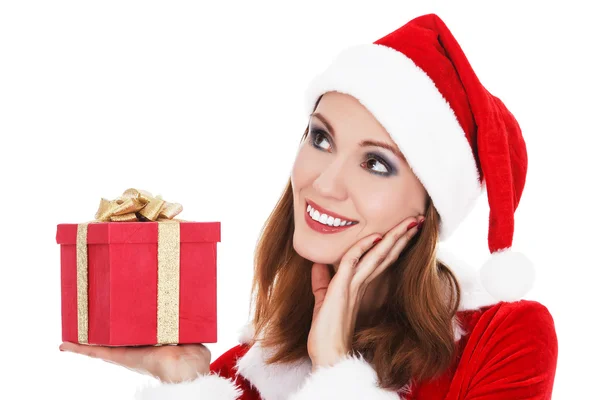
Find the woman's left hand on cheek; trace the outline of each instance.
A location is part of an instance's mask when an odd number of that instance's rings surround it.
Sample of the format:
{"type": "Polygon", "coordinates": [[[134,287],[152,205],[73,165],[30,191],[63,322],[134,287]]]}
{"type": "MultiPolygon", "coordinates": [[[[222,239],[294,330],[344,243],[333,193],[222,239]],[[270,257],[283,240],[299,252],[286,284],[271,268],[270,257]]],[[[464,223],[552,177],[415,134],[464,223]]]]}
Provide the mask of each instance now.
{"type": "Polygon", "coordinates": [[[362,298],[369,283],[379,275],[396,260],[411,238],[415,235],[419,228],[416,224],[425,218],[410,217],[391,230],[376,245],[374,241],[382,236],[376,233],[363,238],[350,248],[341,260],[338,270],[331,280],[327,264],[314,263],[311,270],[312,284],[312,290],[315,297],[315,304],[310,332],[308,338],[308,352],[313,364],[313,372],[317,366],[332,365],[341,359],[350,352],[357,315],[362,298]]]}

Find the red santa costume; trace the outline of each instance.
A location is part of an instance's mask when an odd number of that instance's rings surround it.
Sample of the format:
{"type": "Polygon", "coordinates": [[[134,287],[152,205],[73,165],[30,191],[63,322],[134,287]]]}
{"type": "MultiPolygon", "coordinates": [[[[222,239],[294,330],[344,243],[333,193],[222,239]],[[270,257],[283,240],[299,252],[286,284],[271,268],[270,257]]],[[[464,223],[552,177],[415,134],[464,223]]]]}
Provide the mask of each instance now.
{"type": "Polygon", "coordinates": [[[410,382],[398,393],[379,388],[375,369],[361,356],[348,356],[331,367],[319,367],[313,374],[310,358],[295,363],[268,365],[264,362],[270,350],[248,342],[254,332],[250,324],[242,332],[239,343],[212,362],[210,374],[183,383],[150,385],[137,389],[137,399],[293,400],[344,399],[465,400],[550,399],[555,375],[558,347],[553,319],[546,307],[536,301],[520,300],[533,285],[534,269],[525,256],[511,250],[515,213],[524,187],[527,168],[527,151],[518,123],[502,102],[483,87],[455,38],[438,15],[431,14],[419,17],[373,43],[353,46],[341,52],[327,69],[312,81],[306,93],[307,112],[311,113],[319,97],[330,90],[353,95],[369,110],[393,138],[416,175],[425,187],[441,217],[440,240],[447,238],[469,214],[480,194],[486,189],[490,208],[488,243],[492,255],[476,274],[449,254],[437,254],[457,276],[462,292],[460,308],[454,319],[456,347],[456,356],[452,365],[441,377],[425,382],[410,382]]]}

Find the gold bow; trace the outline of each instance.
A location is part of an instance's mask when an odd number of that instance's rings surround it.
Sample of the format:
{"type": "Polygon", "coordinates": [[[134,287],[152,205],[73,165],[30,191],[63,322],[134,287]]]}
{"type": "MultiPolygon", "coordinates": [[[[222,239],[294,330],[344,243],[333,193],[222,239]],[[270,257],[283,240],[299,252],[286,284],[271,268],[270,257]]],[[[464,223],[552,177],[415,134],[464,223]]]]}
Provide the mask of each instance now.
{"type": "Polygon", "coordinates": [[[87,240],[87,227],[89,223],[108,222],[135,222],[154,221],[159,222],[158,229],[158,263],[157,344],[179,343],[179,305],[180,275],[180,232],[179,221],[185,221],[173,218],[184,209],[180,204],[165,202],[160,195],[155,197],[147,191],[130,188],[125,191],[123,195],[112,201],[102,198],[95,216],[95,221],[78,224],[77,237],[77,297],[78,319],[78,343],[88,343],[88,263],[87,240]]]}
{"type": "Polygon", "coordinates": [[[171,203],[164,201],[160,195],[155,197],[147,191],[130,188],[125,191],[119,198],[111,201],[102,198],[98,209],[95,216],[96,221],[108,222],[157,221],[172,220],[184,209],[179,203],[171,203]]]}

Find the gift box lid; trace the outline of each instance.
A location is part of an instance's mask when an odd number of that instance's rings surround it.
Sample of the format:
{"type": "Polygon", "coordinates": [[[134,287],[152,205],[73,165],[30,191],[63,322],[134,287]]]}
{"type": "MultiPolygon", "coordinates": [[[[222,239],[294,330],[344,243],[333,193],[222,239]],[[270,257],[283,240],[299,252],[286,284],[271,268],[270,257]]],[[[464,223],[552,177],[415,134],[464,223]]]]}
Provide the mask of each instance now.
{"type": "MultiPolygon", "coordinates": [[[[104,222],[92,223],[88,224],[87,241],[88,244],[131,243],[157,243],[158,239],[158,222],[104,222]]],[[[180,221],[180,242],[220,242],[220,222],[202,222],[180,221]]],[[[57,224],[57,229],[56,240],[58,244],[76,244],[78,224],[72,223],[57,224]]]]}

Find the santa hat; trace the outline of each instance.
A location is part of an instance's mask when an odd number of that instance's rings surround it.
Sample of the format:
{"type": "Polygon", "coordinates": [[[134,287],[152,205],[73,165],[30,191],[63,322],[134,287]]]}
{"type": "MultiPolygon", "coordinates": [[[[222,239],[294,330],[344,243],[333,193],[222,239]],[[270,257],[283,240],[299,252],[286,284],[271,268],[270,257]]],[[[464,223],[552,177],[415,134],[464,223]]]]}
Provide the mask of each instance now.
{"type": "Polygon", "coordinates": [[[306,109],[311,114],[319,97],[329,91],[345,93],[354,97],[373,114],[394,140],[414,172],[426,189],[441,217],[440,240],[447,239],[472,210],[480,194],[486,189],[490,208],[488,242],[491,258],[479,269],[481,284],[497,301],[514,301],[525,295],[532,287],[535,275],[533,265],[523,254],[512,251],[514,216],[524,187],[527,168],[526,146],[517,121],[501,100],[489,93],[479,80],[457,41],[443,21],[434,13],[413,19],[403,26],[373,43],[356,45],[343,50],[324,71],[313,79],[306,92],[306,109]]]}

